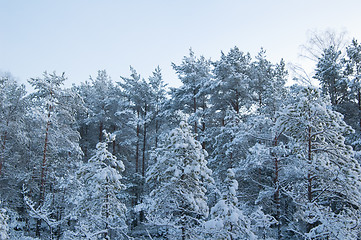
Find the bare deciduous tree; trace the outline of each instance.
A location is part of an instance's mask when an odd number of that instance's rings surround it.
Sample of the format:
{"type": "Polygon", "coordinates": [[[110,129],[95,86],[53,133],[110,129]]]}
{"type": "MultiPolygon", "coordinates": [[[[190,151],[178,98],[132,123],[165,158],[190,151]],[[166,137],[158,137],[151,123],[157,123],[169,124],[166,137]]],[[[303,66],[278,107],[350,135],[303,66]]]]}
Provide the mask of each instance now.
{"type": "Polygon", "coordinates": [[[321,56],[324,50],[332,46],[334,47],[335,51],[339,51],[344,52],[345,49],[349,42],[347,37],[347,33],[345,30],[338,32],[332,29],[328,29],[324,31],[311,30],[307,32],[308,38],[306,43],[300,46],[301,50],[300,56],[308,59],[312,61],[317,62],[321,56]]]}
{"type": "Polygon", "coordinates": [[[325,49],[329,48],[331,45],[337,51],[341,51],[341,59],[345,54],[345,49],[349,42],[347,35],[347,31],[343,30],[339,32],[333,29],[328,29],[323,31],[315,30],[309,30],[307,33],[307,39],[306,43],[300,46],[300,50],[299,57],[303,60],[301,64],[288,63],[288,66],[293,76],[293,80],[302,85],[317,85],[312,78],[313,72],[306,67],[306,65],[313,65],[310,69],[314,69],[318,61],[325,49]]]}

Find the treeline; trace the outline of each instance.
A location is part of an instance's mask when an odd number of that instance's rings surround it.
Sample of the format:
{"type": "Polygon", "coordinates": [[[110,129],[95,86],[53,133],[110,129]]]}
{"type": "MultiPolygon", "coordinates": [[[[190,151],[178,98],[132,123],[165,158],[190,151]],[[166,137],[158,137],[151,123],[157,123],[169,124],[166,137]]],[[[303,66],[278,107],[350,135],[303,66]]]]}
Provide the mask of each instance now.
{"type": "Polygon", "coordinates": [[[235,47],[215,61],[196,56],[191,50],[179,65],[171,64],[183,84],[178,88],[167,88],[158,66],[147,80],[143,78],[131,67],[130,75],[113,82],[104,70],[80,85],[64,89],[65,74],[45,73],[41,77],[28,80],[35,92],[29,93],[8,74],[0,77],[0,132],[1,136],[0,153],[0,239],[356,239],[360,238],[360,187],[361,75],[361,45],[354,39],[343,54],[331,45],[319,56],[314,77],[319,81],[321,88],[296,85],[285,87],[288,75],[283,59],[277,64],[268,61],[263,48],[254,58],[235,47]]]}

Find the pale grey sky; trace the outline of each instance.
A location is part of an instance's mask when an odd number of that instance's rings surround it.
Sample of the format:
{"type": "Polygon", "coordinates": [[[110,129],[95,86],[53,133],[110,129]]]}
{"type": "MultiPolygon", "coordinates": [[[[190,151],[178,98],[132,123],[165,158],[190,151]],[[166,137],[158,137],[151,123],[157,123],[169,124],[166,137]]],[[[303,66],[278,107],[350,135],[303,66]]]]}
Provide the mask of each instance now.
{"type": "Polygon", "coordinates": [[[164,80],[172,86],[180,85],[171,67],[171,62],[180,63],[190,46],[196,54],[215,60],[219,58],[221,50],[227,53],[231,47],[238,46],[243,52],[249,52],[254,56],[262,47],[266,49],[268,58],[274,63],[284,58],[286,62],[296,62],[300,45],[305,43],[307,30],[325,30],[329,28],[339,31],[347,30],[350,38],[354,37],[361,42],[361,0],[300,0],[296,1],[290,0],[233,0],[162,0],[46,0],[0,0],[0,71],[9,71],[22,82],[32,77],[40,77],[45,70],[50,71],[65,72],[69,79],[67,85],[87,80],[90,75],[95,76],[98,70],[106,69],[113,80],[118,81],[120,76],[129,76],[129,66],[131,65],[146,79],[158,64],[162,69],[164,80]]]}

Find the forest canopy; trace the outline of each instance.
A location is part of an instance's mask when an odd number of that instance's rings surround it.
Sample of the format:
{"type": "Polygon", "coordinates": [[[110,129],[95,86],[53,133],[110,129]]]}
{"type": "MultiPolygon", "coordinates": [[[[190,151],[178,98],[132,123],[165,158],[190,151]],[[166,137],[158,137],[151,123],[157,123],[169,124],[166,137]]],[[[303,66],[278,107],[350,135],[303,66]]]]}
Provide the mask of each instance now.
{"type": "Polygon", "coordinates": [[[129,75],[113,81],[105,70],[99,70],[97,76],[69,88],[64,87],[66,73],[48,72],[28,80],[34,91],[29,92],[9,74],[0,75],[0,239],[230,239],[360,239],[361,156],[361,45],[354,39],[343,48],[331,41],[326,43],[318,53],[313,51],[316,64],[312,78],[318,82],[319,88],[308,84],[300,77],[293,80],[303,84],[286,85],[289,75],[284,60],[274,63],[268,60],[264,48],[254,57],[236,47],[222,53],[219,59],[212,61],[203,56],[197,56],[191,49],[179,64],[171,63],[182,85],[176,88],[168,88],[162,76],[162,70],[157,66],[149,78],[144,78],[131,66],[129,75]]]}

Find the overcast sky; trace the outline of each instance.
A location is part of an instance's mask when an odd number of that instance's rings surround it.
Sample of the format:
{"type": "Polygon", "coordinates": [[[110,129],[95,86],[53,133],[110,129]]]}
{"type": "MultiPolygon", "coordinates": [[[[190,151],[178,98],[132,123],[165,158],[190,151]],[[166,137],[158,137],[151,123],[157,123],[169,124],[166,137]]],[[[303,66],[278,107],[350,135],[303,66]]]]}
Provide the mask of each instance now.
{"type": "Polygon", "coordinates": [[[179,64],[191,46],[196,55],[202,55],[215,61],[219,58],[221,50],[227,53],[231,47],[238,46],[243,52],[249,52],[254,56],[262,47],[266,49],[268,58],[274,63],[284,58],[286,62],[296,62],[300,45],[306,42],[308,30],[325,30],[329,28],[338,31],[347,30],[349,38],[355,37],[361,42],[361,0],[296,0],[273,1],[269,0],[218,0],[142,0],[4,0],[0,0],[0,71],[11,72],[23,84],[28,78],[41,76],[44,71],[65,72],[68,79],[67,85],[82,82],[88,79],[89,75],[96,76],[98,70],[105,69],[114,81],[118,81],[120,76],[130,76],[129,65],[133,66],[143,78],[147,78],[158,64],[163,71],[164,80],[172,86],[179,86],[179,82],[171,67],[171,62],[179,64]]]}

